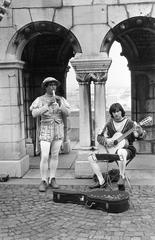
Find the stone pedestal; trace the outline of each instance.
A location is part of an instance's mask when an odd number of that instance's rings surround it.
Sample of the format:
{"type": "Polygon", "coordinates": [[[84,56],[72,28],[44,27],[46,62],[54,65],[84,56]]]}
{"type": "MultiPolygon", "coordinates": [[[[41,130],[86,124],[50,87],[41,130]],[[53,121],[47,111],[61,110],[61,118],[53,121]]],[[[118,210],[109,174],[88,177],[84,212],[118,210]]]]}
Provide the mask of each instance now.
{"type": "Polygon", "coordinates": [[[25,140],[25,128],[24,124],[23,103],[22,74],[23,62],[19,61],[15,61],[13,62],[0,62],[0,94],[1,98],[0,105],[0,133],[1,131],[0,138],[0,173],[6,173],[13,177],[21,177],[28,171],[29,167],[29,157],[26,153],[25,140]]]}

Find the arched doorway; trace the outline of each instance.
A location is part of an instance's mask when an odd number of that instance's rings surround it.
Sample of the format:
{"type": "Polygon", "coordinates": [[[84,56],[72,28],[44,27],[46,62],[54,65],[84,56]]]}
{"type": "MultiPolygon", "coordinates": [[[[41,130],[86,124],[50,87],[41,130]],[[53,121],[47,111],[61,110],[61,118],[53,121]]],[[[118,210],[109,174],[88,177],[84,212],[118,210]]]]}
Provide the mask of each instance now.
{"type": "Polygon", "coordinates": [[[31,155],[37,155],[39,150],[38,147],[37,126],[38,122],[32,118],[29,109],[30,105],[35,98],[43,93],[41,89],[41,84],[44,78],[48,76],[52,76],[59,80],[61,83],[57,93],[65,97],[66,97],[66,78],[68,69],[68,65],[69,61],[77,52],[81,52],[81,48],[76,37],[72,33],[72,32],[60,25],[55,23],[44,21],[39,22],[34,22],[29,24],[25,26],[16,33],[13,39],[8,48],[7,56],[9,57],[14,54],[18,59],[23,61],[24,65],[22,77],[23,81],[23,90],[24,108],[25,130],[27,148],[27,152],[31,155]]]}
{"type": "Polygon", "coordinates": [[[106,85],[106,109],[109,110],[110,105],[115,102],[120,102],[126,111],[126,112],[130,117],[131,107],[131,81],[130,72],[127,65],[128,64],[127,59],[123,56],[121,56],[122,49],[121,44],[117,42],[115,40],[110,49],[109,56],[112,60],[112,62],[108,72],[108,75],[106,85]]]}
{"type": "Polygon", "coordinates": [[[147,138],[144,145],[141,141],[140,143],[141,147],[139,149],[140,152],[153,153],[154,137],[155,127],[154,123],[155,109],[155,95],[154,90],[155,82],[154,78],[155,74],[154,65],[155,67],[155,44],[154,46],[155,38],[155,28],[154,30],[155,23],[155,19],[148,17],[134,17],[120,23],[108,32],[103,42],[101,47],[101,51],[109,54],[110,48],[114,41],[120,42],[122,49],[121,55],[126,57],[128,64],[129,69],[131,73],[131,115],[132,119],[138,122],[145,117],[149,115],[153,118],[153,124],[147,128],[148,133],[147,138]]]}

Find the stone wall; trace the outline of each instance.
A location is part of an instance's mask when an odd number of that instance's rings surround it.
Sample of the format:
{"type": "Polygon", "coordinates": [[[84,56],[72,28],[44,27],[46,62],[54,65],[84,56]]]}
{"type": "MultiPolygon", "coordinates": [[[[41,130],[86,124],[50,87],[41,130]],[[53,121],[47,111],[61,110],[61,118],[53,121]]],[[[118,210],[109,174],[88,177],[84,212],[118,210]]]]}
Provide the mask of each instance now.
{"type": "MultiPolygon", "coordinates": [[[[82,49],[82,53],[86,56],[94,57],[100,54],[100,49],[104,38],[108,31],[122,21],[136,16],[140,16],[155,17],[155,5],[152,1],[134,0],[88,0],[83,0],[79,1],[73,0],[43,0],[45,1],[39,0],[12,0],[11,6],[0,23],[0,38],[1,42],[0,55],[0,60],[4,59],[6,54],[8,50],[8,44],[12,37],[16,32],[18,30],[31,22],[40,21],[50,21],[59,24],[63,26],[67,29],[70,29],[77,38],[80,44],[82,49]]],[[[14,57],[8,55],[6,57],[14,57]]]]}

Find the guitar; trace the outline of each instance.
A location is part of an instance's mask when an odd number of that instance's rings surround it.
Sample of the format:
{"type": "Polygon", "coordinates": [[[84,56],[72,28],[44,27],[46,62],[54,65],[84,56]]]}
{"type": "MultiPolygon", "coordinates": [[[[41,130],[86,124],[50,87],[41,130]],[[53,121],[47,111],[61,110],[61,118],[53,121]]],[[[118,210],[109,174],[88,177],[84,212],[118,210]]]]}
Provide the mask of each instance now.
{"type": "MultiPolygon", "coordinates": [[[[113,140],[114,141],[114,145],[112,147],[104,146],[107,153],[114,154],[115,154],[118,149],[122,148],[126,145],[126,141],[125,138],[132,133],[135,129],[134,127],[132,128],[123,134],[120,132],[116,132],[110,140],[113,140]]],[[[148,116],[138,123],[138,125],[143,126],[147,126],[151,124],[152,122],[152,117],[150,116],[148,116]]],[[[103,148],[103,145],[102,146],[103,148]]]]}

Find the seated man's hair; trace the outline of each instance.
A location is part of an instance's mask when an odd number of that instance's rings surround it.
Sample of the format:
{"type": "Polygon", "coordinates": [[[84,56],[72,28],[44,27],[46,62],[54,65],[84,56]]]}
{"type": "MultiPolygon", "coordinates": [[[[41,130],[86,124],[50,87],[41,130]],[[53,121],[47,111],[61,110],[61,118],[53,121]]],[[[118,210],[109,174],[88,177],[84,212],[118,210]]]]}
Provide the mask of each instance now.
{"type": "Polygon", "coordinates": [[[122,117],[126,116],[125,115],[125,111],[121,105],[122,104],[117,103],[113,103],[110,107],[109,112],[112,118],[113,118],[112,112],[113,113],[114,113],[118,111],[121,111],[122,113],[122,117]]]}

